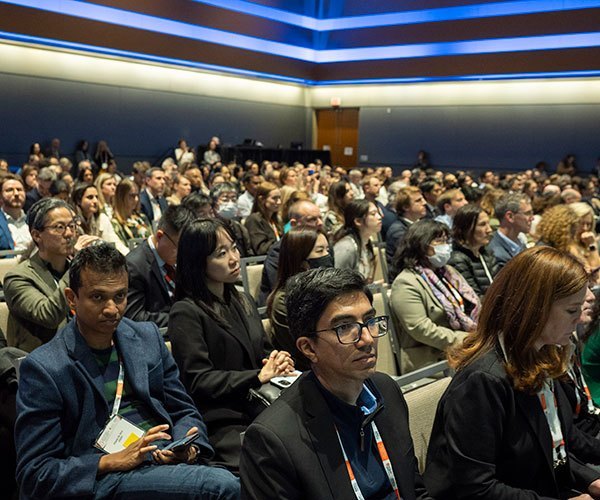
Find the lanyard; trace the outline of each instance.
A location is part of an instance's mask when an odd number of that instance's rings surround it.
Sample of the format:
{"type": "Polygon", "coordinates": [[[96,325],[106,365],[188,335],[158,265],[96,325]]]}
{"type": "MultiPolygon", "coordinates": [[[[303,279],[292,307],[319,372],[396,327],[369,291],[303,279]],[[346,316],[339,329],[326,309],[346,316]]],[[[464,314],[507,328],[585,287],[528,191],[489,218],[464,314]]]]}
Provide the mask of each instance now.
{"type": "MultiPolygon", "coordinates": [[[[371,422],[371,425],[376,442],[378,451],[387,476],[393,489],[397,499],[401,500],[396,480],[388,454],[375,422],[371,422]]],[[[339,433],[336,427],[336,433],[341,449],[353,490],[357,499],[360,500],[364,500],[364,497],[357,482],[352,468],[342,443],[339,433]]]]}
{"type": "Polygon", "coordinates": [[[485,273],[490,283],[490,285],[493,281],[493,279],[488,268],[484,258],[483,257],[483,256],[480,252],[479,257],[480,261],[483,267],[485,273]]]}
{"type": "Polygon", "coordinates": [[[124,382],[124,370],[122,360],[119,356],[119,372],[117,381],[117,385],[115,398],[112,411],[109,418],[113,418],[118,412],[120,405],[122,397],[124,382]]]}
{"type": "Polygon", "coordinates": [[[555,468],[565,464],[567,459],[565,443],[562,432],[560,421],[558,415],[558,406],[555,394],[554,394],[552,381],[546,381],[538,394],[543,411],[547,421],[552,438],[552,444],[553,464],[555,468]],[[549,404],[550,400],[553,404],[549,404]]]}

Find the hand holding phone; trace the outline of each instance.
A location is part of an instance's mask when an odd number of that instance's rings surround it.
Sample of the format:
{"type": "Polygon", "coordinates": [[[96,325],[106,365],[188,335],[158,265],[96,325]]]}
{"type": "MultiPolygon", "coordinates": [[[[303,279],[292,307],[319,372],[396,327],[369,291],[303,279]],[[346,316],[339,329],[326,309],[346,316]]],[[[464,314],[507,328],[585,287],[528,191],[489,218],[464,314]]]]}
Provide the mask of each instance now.
{"type": "Polygon", "coordinates": [[[180,439],[170,443],[162,449],[165,450],[170,450],[174,452],[178,452],[183,450],[197,438],[200,433],[196,432],[191,434],[180,439]]]}

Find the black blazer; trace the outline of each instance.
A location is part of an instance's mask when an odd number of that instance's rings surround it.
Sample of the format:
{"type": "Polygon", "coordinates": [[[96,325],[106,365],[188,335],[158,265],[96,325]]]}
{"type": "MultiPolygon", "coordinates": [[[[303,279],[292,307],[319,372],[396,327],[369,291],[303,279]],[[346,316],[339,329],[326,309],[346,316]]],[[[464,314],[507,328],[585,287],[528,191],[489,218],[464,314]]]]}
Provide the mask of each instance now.
{"type": "MultiPolygon", "coordinates": [[[[154,214],[151,201],[148,194],[145,189],[140,192],[140,203],[142,212],[148,219],[152,223],[154,219],[154,214]]],[[[168,207],[168,202],[164,196],[160,196],[158,199],[159,205],[163,214],[168,207]]]]}
{"type": "Polygon", "coordinates": [[[258,376],[264,358],[270,353],[271,347],[264,332],[259,314],[252,300],[245,296],[250,312],[232,297],[231,304],[243,319],[244,325],[243,331],[233,325],[225,326],[212,319],[207,312],[189,298],[175,302],[170,313],[168,332],[172,346],[172,353],[179,367],[184,385],[194,400],[207,425],[209,438],[215,449],[217,462],[237,469],[237,460],[241,446],[239,435],[252,420],[247,411],[247,397],[249,389],[261,386],[258,376]]]}
{"type": "Polygon", "coordinates": [[[255,255],[265,255],[269,250],[277,241],[277,237],[270,224],[258,211],[248,216],[245,221],[245,226],[249,234],[252,247],[255,255]]]}
{"type": "MultiPolygon", "coordinates": [[[[499,352],[492,351],[473,362],[455,375],[438,406],[428,450],[425,481],[428,490],[433,497],[443,499],[528,500],[536,498],[562,498],[567,488],[586,491],[589,484],[600,476],[575,460],[568,459],[564,481],[559,485],[552,464],[551,434],[537,395],[530,395],[513,389],[499,352]]],[[[554,387],[558,401],[559,415],[568,450],[582,460],[591,460],[598,453],[593,442],[572,425],[572,413],[567,399],[560,385],[555,382],[554,387]]]]}
{"type": "Polygon", "coordinates": [[[173,302],[169,295],[166,283],[163,278],[163,273],[159,266],[154,254],[146,239],[126,256],[127,265],[129,274],[129,286],[125,316],[136,321],[153,321],[159,327],[167,327],[169,318],[169,311],[173,302]]]}
{"type": "MultiPolygon", "coordinates": [[[[264,411],[246,431],[240,463],[242,499],[272,499],[323,500],[355,498],[334,428],[334,422],[327,404],[317,385],[311,372],[307,372],[264,411]]],[[[402,498],[408,500],[430,498],[425,491],[418,469],[408,425],[408,412],[406,403],[398,386],[389,376],[378,373],[369,378],[383,397],[384,407],[374,419],[386,446],[402,498]]]]}

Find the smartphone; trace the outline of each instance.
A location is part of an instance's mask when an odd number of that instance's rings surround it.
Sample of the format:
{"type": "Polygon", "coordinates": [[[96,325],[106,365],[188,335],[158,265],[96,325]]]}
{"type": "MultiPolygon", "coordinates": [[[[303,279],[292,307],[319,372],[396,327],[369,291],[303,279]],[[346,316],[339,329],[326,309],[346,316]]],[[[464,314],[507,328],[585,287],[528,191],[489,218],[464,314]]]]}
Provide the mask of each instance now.
{"type": "Polygon", "coordinates": [[[298,376],[290,375],[292,376],[281,376],[272,378],[270,382],[273,385],[281,389],[285,389],[289,387],[291,385],[297,380],[298,376]]]}
{"type": "Polygon", "coordinates": [[[181,451],[191,443],[198,437],[199,433],[197,432],[192,434],[184,437],[176,441],[172,442],[162,449],[164,450],[170,450],[176,452],[181,451]]]}

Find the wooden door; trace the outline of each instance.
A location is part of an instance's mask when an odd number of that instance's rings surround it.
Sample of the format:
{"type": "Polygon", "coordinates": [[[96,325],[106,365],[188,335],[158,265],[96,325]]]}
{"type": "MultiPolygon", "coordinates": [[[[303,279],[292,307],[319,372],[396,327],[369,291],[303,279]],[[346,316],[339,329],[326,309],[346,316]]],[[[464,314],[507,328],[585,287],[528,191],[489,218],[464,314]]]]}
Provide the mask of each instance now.
{"type": "Polygon", "coordinates": [[[330,149],[332,166],[341,166],[347,169],[353,168],[357,166],[358,151],[358,130],[359,108],[339,108],[335,109],[320,109],[316,110],[317,133],[317,149],[330,149]]]}

